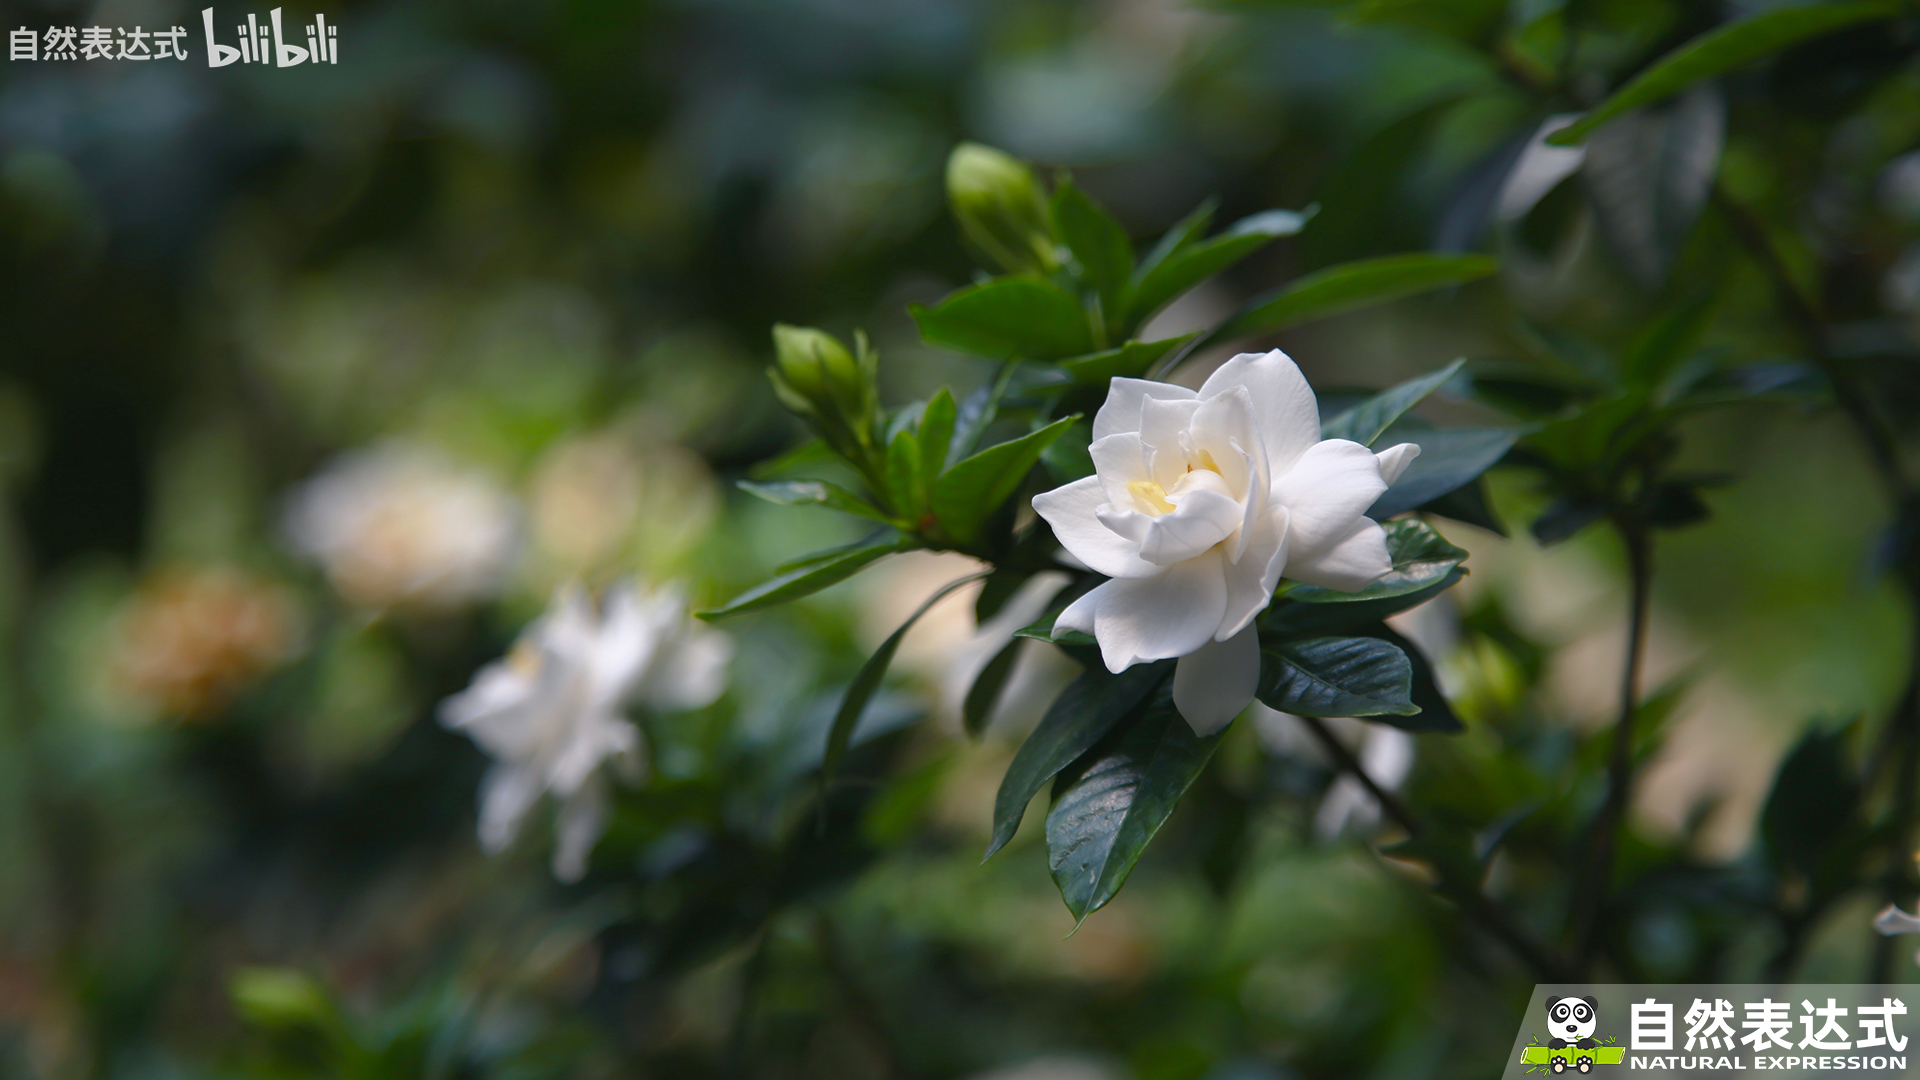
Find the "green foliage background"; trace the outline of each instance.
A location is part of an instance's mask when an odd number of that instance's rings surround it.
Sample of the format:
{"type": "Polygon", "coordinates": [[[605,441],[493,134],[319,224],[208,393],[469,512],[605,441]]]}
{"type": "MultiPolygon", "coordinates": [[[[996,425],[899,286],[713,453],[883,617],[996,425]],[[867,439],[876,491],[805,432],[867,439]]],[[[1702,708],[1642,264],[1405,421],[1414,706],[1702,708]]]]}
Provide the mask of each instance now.
{"type": "MultiPolygon", "coordinates": [[[[187,64],[9,62],[0,91],[0,1075],[30,1077],[998,1077],[1021,1080],[1485,1076],[1502,1062],[1532,982],[1555,976],[1677,981],[1916,979],[1903,947],[1869,932],[1877,908],[1913,902],[1920,697],[1913,688],[1920,496],[1920,16],[1901,4],[1720,5],[1679,0],[1369,1],[1362,4],[812,0],[413,2],[326,8],[342,29],[339,66],[280,70],[187,64]],[[935,609],[871,686],[861,668],[921,599],[979,564],[897,554],[842,585],[737,618],[732,690],[707,710],[641,717],[653,754],[646,786],[625,791],[585,882],[552,882],[544,821],[491,860],[473,840],[481,754],[432,715],[569,579],[679,578],[716,608],[808,553],[893,527],[883,542],[959,549],[1003,565],[1049,552],[1007,508],[1072,471],[1087,432],[1044,420],[1092,411],[1106,376],[1179,354],[1195,367],[1254,345],[1285,347],[1355,438],[1368,394],[1467,360],[1396,426],[1468,455],[1473,430],[1519,440],[1482,481],[1405,503],[1470,555],[1423,642],[1461,732],[1426,726],[1395,800],[1419,816],[1318,824],[1353,782],[1305,730],[1244,717],[1201,754],[1183,798],[1110,905],[1061,896],[1048,872],[1045,802],[997,836],[995,791],[1074,663],[1035,643],[997,711],[955,689],[970,592],[935,609]],[[344,451],[421,443],[489,475],[523,503],[522,556],[496,597],[372,611],[289,549],[288,494],[344,451]],[[917,435],[995,378],[1021,378],[1000,435],[1048,430],[973,502],[940,502],[937,463],[876,458],[866,476],[815,453],[765,377],[776,322],[871,338],[880,411],[917,435]],[[1072,260],[995,244],[948,213],[945,162],[968,139],[1032,161],[1072,260]],[[1208,198],[1218,263],[1159,294],[1124,271],[1208,198]],[[1070,274],[1099,305],[971,309],[953,294],[1003,271],[1070,274]],[[1583,163],[1560,171],[1534,135],[1582,113],[1583,163]],[[1630,610],[1646,611],[1637,686],[1620,721],[1630,610]],[[873,480],[877,507],[815,495],[873,480]]],[[[8,8],[10,28],[137,18],[49,2],[8,8]]],[[[198,10],[156,2],[137,17],[198,30],[198,10]]],[[[1307,596],[1276,603],[1271,625],[1306,616],[1307,596]]]]}

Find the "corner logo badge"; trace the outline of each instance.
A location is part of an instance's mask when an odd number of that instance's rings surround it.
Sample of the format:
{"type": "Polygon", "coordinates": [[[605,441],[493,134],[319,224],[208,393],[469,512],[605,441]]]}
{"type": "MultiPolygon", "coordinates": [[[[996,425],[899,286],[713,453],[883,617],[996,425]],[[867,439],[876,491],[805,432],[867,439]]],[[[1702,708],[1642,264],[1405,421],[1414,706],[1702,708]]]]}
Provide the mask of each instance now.
{"type": "Polygon", "coordinates": [[[1530,1066],[1526,1072],[1559,1074],[1571,1070],[1588,1075],[1596,1065],[1617,1065],[1623,1062],[1624,1048],[1618,1044],[1618,1036],[1609,1035],[1601,1039],[1594,1038],[1598,1023],[1598,1001],[1592,997],[1549,997],[1545,1004],[1548,1020],[1549,1041],[1543,1045],[1536,1042],[1524,1048],[1520,1063],[1530,1066]]]}

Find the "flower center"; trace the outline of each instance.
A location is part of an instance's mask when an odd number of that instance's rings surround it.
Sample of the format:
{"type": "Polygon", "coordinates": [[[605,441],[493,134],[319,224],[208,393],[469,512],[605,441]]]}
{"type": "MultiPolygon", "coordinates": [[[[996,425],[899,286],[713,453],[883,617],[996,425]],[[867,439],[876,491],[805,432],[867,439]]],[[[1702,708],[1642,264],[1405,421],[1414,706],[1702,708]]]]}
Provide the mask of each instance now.
{"type": "Polygon", "coordinates": [[[1142,503],[1148,507],[1153,516],[1159,516],[1173,512],[1176,508],[1166,497],[1166,491],[1159,483],[1149,480],[1136,480],[1127,482],[1128,490],[1142,503]]]}

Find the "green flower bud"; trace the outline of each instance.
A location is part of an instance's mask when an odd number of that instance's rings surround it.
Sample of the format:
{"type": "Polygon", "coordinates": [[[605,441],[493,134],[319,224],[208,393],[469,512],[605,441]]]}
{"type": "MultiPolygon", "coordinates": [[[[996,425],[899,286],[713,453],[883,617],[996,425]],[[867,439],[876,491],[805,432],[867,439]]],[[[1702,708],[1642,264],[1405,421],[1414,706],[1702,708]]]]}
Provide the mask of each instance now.
{"type": "Polygon", "coordinates": [[[777,396],[788,409],[808,419],[827,443],[849,459],[860,460],[873,445],[872,430],[879,413],[876,366],[861,337],[858,357],[831,335],[817,329],[780,324],[773,328],[777,364],[769,373],[777,396]]]}
{"type": "Polygon", "coordinates": [[[998,150],[977,143],[963,142],[953,150],[947,166],[947,188],[952,209],[965,237],[1006,270],[1050,272],[1058,265],[1048,204],[1031,170],[1022,162],[998,150]]]}

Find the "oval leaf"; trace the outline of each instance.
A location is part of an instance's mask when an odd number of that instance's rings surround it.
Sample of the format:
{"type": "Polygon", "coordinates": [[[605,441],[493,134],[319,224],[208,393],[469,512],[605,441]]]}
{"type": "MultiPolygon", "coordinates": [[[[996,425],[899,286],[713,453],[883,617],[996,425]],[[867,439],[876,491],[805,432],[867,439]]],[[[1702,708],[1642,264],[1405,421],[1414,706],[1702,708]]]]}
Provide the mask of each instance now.
{"type": "Polygon", "coordinates": [[[1257,698],[1273,709],[1298,715],[1320,717],[1351,717],[1417,713],[1420,708],[1411,701],[1412,667],[1405,653],[1390,643],[1369,637],[1322,637],[1262,643],[1262,669],[1257,698]]]}
{"type": "Polygon", "coordinates": [[[1345,410],[1322,424],[1321,439],[1346,439],[1371,447],[1392,424],[1435,390],[1455,375],[1465,363],[1464,359],[1458,359],[1443,368],[1397,385],[1345,410]]]}
{"type": "Polygon", "coordinates": [[[937,521],[955,541],[965,545],[976,541],[986,520],[1010,497],[1044,450],[1079,418],[1077,413],[1015,440],[991,446],[952,465],[939,477],[932,492],[931,507],[937,521]]]}
{"type": "Polygon", "coordinates": [[[1173,669],[1172,660],[1139,665],[1114,675],[1099,667],[1089,668],[1057,697],[1047,712],[1016,753],[1004,775],[995,800],[992,836],[983,859],[991,856],[1012,839],[1031,800],[1046,783],[1093,747],[1120,719],[1136,708],[1173,669]]]}
{"type": "Polygon", "coordinates": [[[1096,349],[1086,315],[1076,298],[1052,281],[1033,275],[1010,275],[961,289],[931,308],[915,304],[911,310],[924,339],[930,344],[980,356],[1048,360],[1080,355],[1096,349]]]}
{"type": "Polygon", "coordinates": [[[1049,812],[1046,827],[1050,869],[1068,909],[1081,921],[1116,896],[1145,849],[1209,759],[1223,735],[1199,738],[1173,705],[1169,688],[1157,691],[1150,705],[1108,742],[1096,747],[1049,812]]]}
{"type": "Polygon", "coordinates": [[[1419,507],[1470,484],[1504,457],[1518,437],[1519,432],[1503,429],[1440,429],[1408,433],[1406,440],[1420,446],[1421,451],[1395,482],[1368,511],[1368,516],[1380,521],[1419,507]]]}
{"type": "Polygon", "coordinates": [[[1245,258],[1274,239],[1298,233],[1310,215],[1286,210],[1270,210],[1243,219],[1206,241],[1191,245],[1150,265],[1144,264],[1135,284],[1125,323],[1128,329],[1142,324],[1168,302],[1245,258]]]}

